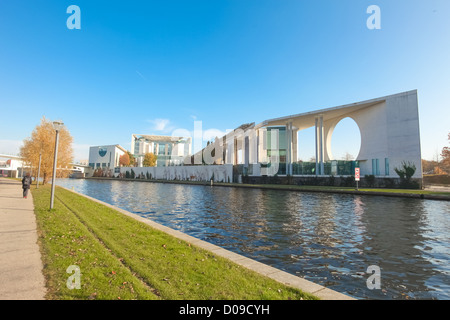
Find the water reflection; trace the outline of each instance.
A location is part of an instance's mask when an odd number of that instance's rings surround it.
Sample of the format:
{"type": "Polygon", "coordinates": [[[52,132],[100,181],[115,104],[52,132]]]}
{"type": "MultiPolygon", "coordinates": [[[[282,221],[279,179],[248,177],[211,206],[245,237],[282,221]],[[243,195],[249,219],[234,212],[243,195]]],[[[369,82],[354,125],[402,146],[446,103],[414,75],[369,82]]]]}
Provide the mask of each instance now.
{"type": "Polygon", "coordinates": [[[404,299],[408,298],[425,299],[450,299],[450,289],[449,246],[450,202],[398,198],[291,192],[270,190],[116,181],[75,180],[65,179],[57,182],[67,187],[148,218],[201,239],[326,286],[359,298],[384,299],[404,299]],[[381,290],[369,290],[366,285],[367,269],[371,264],[381,267],[381,290]]]}

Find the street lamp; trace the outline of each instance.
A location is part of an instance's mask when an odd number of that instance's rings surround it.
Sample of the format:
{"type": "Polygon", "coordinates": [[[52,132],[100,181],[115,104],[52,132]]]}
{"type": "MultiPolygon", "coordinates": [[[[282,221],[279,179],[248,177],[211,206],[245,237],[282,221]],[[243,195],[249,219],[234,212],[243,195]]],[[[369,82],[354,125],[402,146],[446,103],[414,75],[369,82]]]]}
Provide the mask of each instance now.
{"type": "Polygon", "coordinates": [[[40,151],[39,156],[39,161],[38,170],[37,181],[36,188],[40,187],[39,186],[40,172],[41,165],[42,151],[40,151]]]}
{"type": "Polygon", "coordinates": [[[55,146],[54,157],[53,168],[52,183],[51,196],[50,209],[53,209],[54,198],[55,182],[56,173],[57,161],[57,156],[59,137],[59,132],[65,124],[61,121],[53,121],[53,126],[56,132],[55,146]]]}

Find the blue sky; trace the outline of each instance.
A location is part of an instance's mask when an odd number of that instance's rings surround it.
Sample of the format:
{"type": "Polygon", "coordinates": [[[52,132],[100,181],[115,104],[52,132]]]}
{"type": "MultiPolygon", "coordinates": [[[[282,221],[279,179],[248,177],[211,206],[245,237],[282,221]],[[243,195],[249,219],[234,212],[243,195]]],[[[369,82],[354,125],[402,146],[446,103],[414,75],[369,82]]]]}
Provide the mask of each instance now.
{"type": "MultiPolygon", "coordinates": [[[[448,144],[447,135],[450,129],[450,0],[410,1],[359,0],[321,1],[282,0],[89,1],[74,0],[70,1],[0,1],[0,105],[2,118],[0,125],[0,153],[17,153],[21,141],[28,136],[43,116],[49,119],[62,119],[74,138],[75,160],[88,159],[88,146],[114,144],[130,148],[131,134],[170,134],[176,129],[194,130],[194,121],[202,121],[203,130],[213,135],[249,122],[258,123],[266,119],[341,105],[411,90],[418,89],[422,151],[423,158],[432,159],[448,144]],[[366,11],[371,4],[381,8],[381,30],[369,30],[365,24],[370,15],[366,11]],[[81,29],[67,29],[66,22],[70,15],[66,11],[71,4],[81,8],[81,29]]],[[[358,151],[350,142],[355,136],[355,124],[342,122],[333,137],[334,149],[356,155],[358,151]]],[[[313,155],[313,138],[306,130],[300,137],[311,142],[299,152],[304,160],[313,155]]]]}

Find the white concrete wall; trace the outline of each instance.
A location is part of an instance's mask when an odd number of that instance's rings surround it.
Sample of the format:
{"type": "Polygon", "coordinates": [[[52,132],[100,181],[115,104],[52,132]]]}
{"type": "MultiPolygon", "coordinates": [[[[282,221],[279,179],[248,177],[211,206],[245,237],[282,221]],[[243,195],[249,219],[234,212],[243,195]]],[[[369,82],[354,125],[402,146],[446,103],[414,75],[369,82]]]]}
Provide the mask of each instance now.
{"type": "Polygon", "coordinates": [[[409,161],[414,163],[416,167],[416,171],[413,178],[422,178],[421,153],[418,108],[418,99],[416,90],[406,94],[394,96],[386,101],[387,109],[386,116],[387,130],[387,151],[389,155],[391,175],[397,176],[394,170],[395,167],[400,167],[402,161],[409,161]]]}
{"type": "MultiPolygon", "coordinates": [[[[125,178],[126,171],[131,172],[132,168],[136,176],[149,173],[153,179],[168,180],[179,180],[202,181],[210,181],[213,176],[215,182],[233,182],[233,165],[200,165],[198,166],[178,166],[156,167],[121,167],[120,172],[125,178]]],[[[115,176],[117,176],[116,172],[115,176]]]]}

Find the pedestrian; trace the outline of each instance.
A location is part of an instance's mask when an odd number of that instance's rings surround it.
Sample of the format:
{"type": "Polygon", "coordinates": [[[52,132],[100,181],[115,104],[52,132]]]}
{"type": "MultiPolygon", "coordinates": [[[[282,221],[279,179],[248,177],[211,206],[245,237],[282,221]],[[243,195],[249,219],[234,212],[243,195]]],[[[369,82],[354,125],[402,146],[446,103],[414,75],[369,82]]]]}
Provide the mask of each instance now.
{"type": "Polygon", "coordinates": [[[32,180],[29,172],[23,177],[22,182],[23,194],[23,198],[25,198],[26,199],[28,194],[29,188],[30,190],[32,180]]]}

